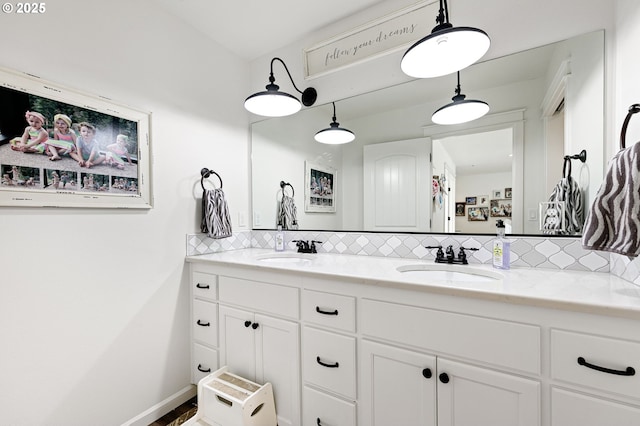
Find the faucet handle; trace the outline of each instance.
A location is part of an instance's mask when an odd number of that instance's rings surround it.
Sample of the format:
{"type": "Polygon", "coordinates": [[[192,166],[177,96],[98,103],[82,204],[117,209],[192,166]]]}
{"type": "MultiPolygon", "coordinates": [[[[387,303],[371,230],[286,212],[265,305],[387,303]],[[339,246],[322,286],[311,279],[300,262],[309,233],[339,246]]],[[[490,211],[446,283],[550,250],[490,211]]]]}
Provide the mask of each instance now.
{"type": "Polygon", "coordinates": [[[321,244],[324,242],[317,240],[313,240],[312,239],[310,249],[311,247],[311,253],[317,253],[317,249],[315,243],[321,244]]]}

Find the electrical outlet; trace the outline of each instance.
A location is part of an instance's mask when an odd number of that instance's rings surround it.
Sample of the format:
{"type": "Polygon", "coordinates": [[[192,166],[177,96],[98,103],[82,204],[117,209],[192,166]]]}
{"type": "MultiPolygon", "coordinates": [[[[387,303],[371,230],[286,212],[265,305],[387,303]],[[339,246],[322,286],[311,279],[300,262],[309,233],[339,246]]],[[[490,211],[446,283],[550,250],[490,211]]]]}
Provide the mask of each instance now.
{"type": "Polygon", "coordinates": [[[531,208],[532,209],[528,209],[528,219],[529,221],[533,221],[537,220],[537,209],[531,208]]]}
{"type": "Polygon", "coordinates": [[[241,227],[245,227],[246,225],[246,214],[243,212],[239,212],[238,215],[238,226],[241,227]]]}
{"type": "Polygon", "coordinates": [[[254,212],[254,224],[253,222],[254,227],[258,227],[261,226],[261,216],[260,212],[256,212],[258,211],[254,212]]]}

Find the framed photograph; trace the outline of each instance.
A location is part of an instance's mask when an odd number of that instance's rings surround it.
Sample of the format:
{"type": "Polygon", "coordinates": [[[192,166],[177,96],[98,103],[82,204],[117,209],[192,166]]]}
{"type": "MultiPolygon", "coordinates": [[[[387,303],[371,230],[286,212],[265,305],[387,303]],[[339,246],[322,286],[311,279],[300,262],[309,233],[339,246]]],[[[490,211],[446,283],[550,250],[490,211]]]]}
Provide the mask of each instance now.
{"type": "Polygon", "coordinates": [[[507,199],[495,199],[490,201],[490,213],[491,217],[512,217],[512,204],[511,200],[507,199]]]}
{"type": "Polygon", "coordinates": [[[564,232],[565,216],[565,201],[551,201],[547,202],[539,202],[539,229],[546,234],[559,234],[564,232]]]}
{"type": "Polygon", "coordinates": [[[332,213],[336,213],[336,181],[337,177],[336,170],[332,167],[321,165],[306,161],[305,164],[305,212],[332,213]]]}
{"type": "Polygon", "coordinates": [[[474,197],[466,197],[465,199],[465,203],[468,205],[476,205],[477,203],[477,197],[473,196],[474,197]]]}
{"type": "Polygon", "coordinates": [[[501,199],[503,198],[503,194],[502,190],[494,190],[493,189],[491,198],[494,199],[501,199]]]}
{"type": "Polygon", "coordinates": [[[463,202],[456,202],[455,205],[455,216],[465,216],[465,208],[466,204],[463,202]]]}
{"type": "Polygon", "coordinates": [[[489,207],[468,207],[467,212],[468,217],[468,221],[487,221],[489,216],[489,207]]]}
{"type": "Polygon", "coordinates": [[[489,206],[489,196],[487,195],[482,195],[477,197],[477,205],[480,206],[489,206]]]}
{"type": "Polygon", "coordinates": [[[512,197],[512,188],[505,188],[504,192],[506,200],[507,199],[511,199],[512,197]]]}
{"type": "Polygon", "coordinates": [[[147,209],[152,207],[150,149],[150,114],[115,103],[106,98],[87,94],[55,84],[27,74],[0,68],[0,206],[27,207],[113,208],[147,209]]]}

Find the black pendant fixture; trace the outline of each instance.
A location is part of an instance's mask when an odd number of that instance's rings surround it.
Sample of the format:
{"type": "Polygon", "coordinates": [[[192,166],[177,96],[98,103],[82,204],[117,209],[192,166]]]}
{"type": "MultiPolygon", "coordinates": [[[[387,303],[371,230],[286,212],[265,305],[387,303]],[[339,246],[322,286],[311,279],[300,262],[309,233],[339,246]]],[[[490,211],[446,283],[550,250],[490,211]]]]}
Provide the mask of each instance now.
{"type": "Polygon", "coordinates": [[[355,139],[355,134],[349,130],[344,128],[340,128],[339,124],[336,120],[336,115],[335,102],[332,102],[333,106],[333,114],[332,121],[329,128],[322,129],[315,134],[314,139],[318,142],[326,144],[343,144],[351,142],[355,139]]]}
{"type": "Polygon", "coordinates": [[[437,124],[448,125],[465,123],[479,118],[485,115],[490,110],[489,105],[485,102],[477,100],[466,100],[466,95],[461,93],[460,78],[460,72],[457,72],[457,80],[458,82],[452,102],[436,110],[432,115],[432,121],[437,124]]]}

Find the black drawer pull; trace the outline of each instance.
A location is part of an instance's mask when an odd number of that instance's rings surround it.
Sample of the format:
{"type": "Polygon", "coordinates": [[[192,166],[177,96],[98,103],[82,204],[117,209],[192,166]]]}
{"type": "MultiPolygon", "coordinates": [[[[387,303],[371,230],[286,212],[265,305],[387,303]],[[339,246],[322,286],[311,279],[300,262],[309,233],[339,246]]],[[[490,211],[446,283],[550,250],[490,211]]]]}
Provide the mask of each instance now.
{"type": "Polygon", "coordinates": [[[432,372],[430,368],[424,368],[422,372],[423,377],[427,378],[425,379],[430,379],[432,376],[432,372]]]}
{"type": "Polygon", "coordinates": [[[210,326],[210,322],[206,322],[206,323],[200,321],[202,320],[198,320],[197,323],[199,326],[203,326],[206,327],[210,326]]]}
{"type": "Polygon", "coordinates": [[[251,327],[252,322],[248,320],[244,322],[244,326],[248,328],[250,325],[251,327]]]}
{"type": "Polygon", "coordinates": [[[207,373],[211,372],[211,369],[210,368],[206,369],[203,369],[200,363],[197,368],[198,368],[198,370],[202,372],[207,373]]]}
{"type": "Polygon", "coordinates": [[[208,289],[211,287],[207,284],[204,284],[204,285],[200,283],[197,283],[196,287],[200,289],[208,289]]]}
{"type": "Polygon", "coordinates": [[[447,373],[441,373],[439,376],[440,381],[445,384],[449,383],[450,379],[447,373]]]}
{"type": "Polygon", "coordinates": [[[317,418],[317,426],[322,426],[322,424],[320,418],[317,418]]]}
{"type": "Polygon", "coordinates": [[[592,369],[602,372],[610,374],[625,376],[635,376],[635,369],[629,366],[624,370],[617,370],[611,369],[588,363],[582,356],[577,359],[578,364],[586,367],[592,369]]]}
{"type": "Polygon", "coordinates": [[[317,306],[316,307],[316,312],[325,315],[338,315],[338,311],[337,309],[333,311],[325,311],[319,308],[321,307],[317,306]]]}
{"type": "Polygon", "coordinates": [[[340,363],[336,362],[333,364],[329,364],[322,362],[320,357],[318,355],[317,357],[317,363],[325,367],[330,368],[338,368],[340,363]]]}

